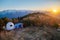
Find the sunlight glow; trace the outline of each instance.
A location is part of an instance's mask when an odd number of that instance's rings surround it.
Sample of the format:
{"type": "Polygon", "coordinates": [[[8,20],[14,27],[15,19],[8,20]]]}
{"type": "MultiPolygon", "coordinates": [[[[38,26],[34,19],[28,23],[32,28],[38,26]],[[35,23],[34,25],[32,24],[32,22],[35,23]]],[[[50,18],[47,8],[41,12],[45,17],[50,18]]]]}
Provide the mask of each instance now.
{"type": "Polygon", "coordinates": [[[56,9],[52,9],[52,13],[55,15],[59,14],[58,13],[58,10],[56,9]]]}
{"type": "Polygon", "coordinates": [[[55,9],[51,10],[55,13],[57,13],[57,10],[55,9]]]}
{"type": "Polygon", "coordinates": [[[59,9],[55,8],[52,8],[50,11],[53,16],[55,16],[59,14],[59,9]]]}

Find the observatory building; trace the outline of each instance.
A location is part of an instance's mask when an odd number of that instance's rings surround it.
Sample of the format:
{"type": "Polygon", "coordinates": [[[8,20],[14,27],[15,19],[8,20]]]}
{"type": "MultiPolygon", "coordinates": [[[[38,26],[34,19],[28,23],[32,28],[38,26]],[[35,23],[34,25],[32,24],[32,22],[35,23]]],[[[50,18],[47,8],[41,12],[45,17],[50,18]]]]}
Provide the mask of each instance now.
{"type": "Polygon", "coordinates": [[[9,22],[6,24],[6,28],[4,29],[9,30],[15,29],[14,24],[15,23],[9,22]]]}
{"type": "Polygon", "coordinates": [[[15,26],[15,28],[23,28],[23,23],[16,23],[15,26]]]}

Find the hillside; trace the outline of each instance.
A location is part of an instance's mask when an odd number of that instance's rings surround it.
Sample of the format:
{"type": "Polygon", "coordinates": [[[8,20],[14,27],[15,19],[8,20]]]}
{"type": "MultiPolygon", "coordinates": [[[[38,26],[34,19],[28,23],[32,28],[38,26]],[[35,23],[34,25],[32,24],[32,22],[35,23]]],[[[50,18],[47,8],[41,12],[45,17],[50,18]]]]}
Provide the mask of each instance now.
{"type": "MultiPolygon", "coordinates": [[[[32,13],[24,16],[18,19],[19,18],[16,18],[20,21],[18,22],[22,22],[25,26],[23,28],[15,29],[10,31],[4,30],[0,32],[0,40],[60,40],[60,31],[57,31],[57,29],[59,26],[58,27],[58,23],[56,19],[56,18],[53,17],[44,13],[36,12],[38,13],[32,13]]],[[[15,19],[15,21],[16,21],[16,20],[15,19]]]]}
{"type": "Polygon", "coordinates": [[[43,28],[35,26],[29,26],[31,27],[22,28],[9,31],[4,31],[0,33],[0,40],[60,40],[60,32],[59,32],[55,29],[48,27],[41,27],[43,28]]]}
{"type": "Polygon", "coordinates": [[[56,22],[58,25],[57,19],[56,18],[51,16],[44,13],[36,12],[38,13],[35,13],[29,14],[21,18],[23,22],[27,22],[25,24],[29,25],[27,24],[32,25],[39,26],[43,25],[48,26],[53,26],[56,22]]]}

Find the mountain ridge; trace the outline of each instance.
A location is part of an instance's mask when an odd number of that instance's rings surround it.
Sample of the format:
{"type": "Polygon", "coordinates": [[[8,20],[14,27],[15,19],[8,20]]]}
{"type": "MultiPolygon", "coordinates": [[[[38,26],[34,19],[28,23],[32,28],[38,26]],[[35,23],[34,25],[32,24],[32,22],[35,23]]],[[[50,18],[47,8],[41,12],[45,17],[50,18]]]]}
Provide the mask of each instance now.
{"type": "Polygon", "coordinates": [[[3,10],[5,11],[0,11],[0,18],[4,18],[5,17],[10,18],[14,18],[21,17],[28,14],[34,12],[30,10],[3,10]]]}

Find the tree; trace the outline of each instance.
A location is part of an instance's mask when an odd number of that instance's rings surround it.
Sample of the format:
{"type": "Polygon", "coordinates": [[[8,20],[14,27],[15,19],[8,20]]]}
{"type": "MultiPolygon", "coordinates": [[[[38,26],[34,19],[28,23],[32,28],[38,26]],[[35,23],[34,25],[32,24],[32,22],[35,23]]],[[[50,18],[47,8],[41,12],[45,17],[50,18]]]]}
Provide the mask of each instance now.
{"type": "Polygon", "coordinates": [[[3,20],[1,18],[0,21],[0,30],[3,30],[3,26],[5,25],[3,20]]]}
{"type": "Polygon", "coordinates": [[[56,22],[55,24],[54,22],[53,27],[57,29],[59,26],[56,22]]]}

